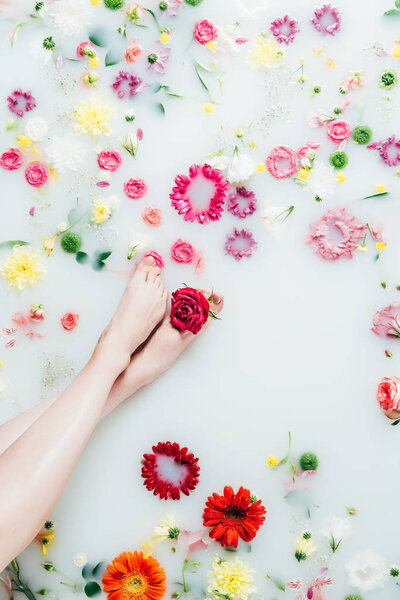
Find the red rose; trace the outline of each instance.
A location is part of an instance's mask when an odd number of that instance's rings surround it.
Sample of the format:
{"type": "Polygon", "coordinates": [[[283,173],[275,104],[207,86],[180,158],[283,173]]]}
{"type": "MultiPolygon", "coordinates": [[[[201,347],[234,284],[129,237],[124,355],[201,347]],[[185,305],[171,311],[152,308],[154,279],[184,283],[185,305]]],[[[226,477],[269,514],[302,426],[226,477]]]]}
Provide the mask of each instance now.
{"type": "Polygon", "coordinates": [[[346,122],[342,121],[329,121],[327,128],[327,135],[334,143],[339,145],[343,141],[349,139],[351,134],[351,130],[349,126],[346,122]]]}
{"type": "Polygon", "coordinates": [[[139,179],[135,179],[131,178],[124,185],[124,190],[126,194],[129,198],[136,199],[140,198],[146,193],[147,189],[147,185],[143,180],[139,179]]]}
{"type": "Polygon", "coordinates": [[[28,165],[25,171],[25,177],[27,182],[31,185],[35,187],[39,187],[46,183],[48,176],[48,171],[46,166],[42,163],[38,161],[34,161],[28,165]]]}
{"type": "Polygon", "coordinates": [[[65,313],[61,319],[61,323],[64,329],[68,331],[69,331],[73,329],[77,326],[79,319],[79,315],[75,313],[69,312],[65,313]]]}
{"type": "Polygon", "coordinates": [[[10,148],[0,156],[0,165],[3,169],[10,170],[14,170],[18,169],[22,166],[23,160],[23,155],[19,149],[14,148],[10,148]]]}
{"type": "Polygon", "coordinates": [[[111,172],[116,170],[120,165],[122,161],[121,157],[119,153],[111,150],[112,151],[103,151],[98,154],[98,164],[100,168],[111,172]]]}
{"type": "Polygon", "coordinates": [[[174,327],[182,331],[190,331],[194,334],[198,333],[206,322],[209,315],[209,303],[207,299],[199,290],[190,287],[186,287],[177,290],[172,294],[171,307],[171,322],[174,327]]]}
{"type": "Polygon", "coordinates": [[[378,387],[377,394],[377,400],[387,416],[392,419],[398,419],[400,416],[400,379],[396,377],[389,378],[385,377],[381,381],[378,387]]]}
{"type": "Polygon", "coordinates": [[[189,263],[193,260],[195,252],[193,246],[189,242],[179,239],[171,246],[171,256],[173,260],[179,263],[189,263]]]}
{"type": "Polygon", "coordinates": [[[218,35],[217,30],[215,26],[211,21],[206,19],[197,22],[194,27],[193,36],[196,41],[201,44],[204,45],[216,39],[218,35]]]}

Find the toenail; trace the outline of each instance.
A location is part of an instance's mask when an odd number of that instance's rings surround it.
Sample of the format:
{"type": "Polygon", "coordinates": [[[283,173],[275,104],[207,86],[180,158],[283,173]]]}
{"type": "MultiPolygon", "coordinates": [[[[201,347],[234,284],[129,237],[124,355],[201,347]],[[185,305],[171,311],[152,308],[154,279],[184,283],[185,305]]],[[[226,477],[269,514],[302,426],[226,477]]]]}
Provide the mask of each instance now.
{"type": "Polygon", "coordinates": [[[214,294],[214,300],[215,304],[218,304],[216,305],[220,304],[221,300],[221,297],[218,295],[214,294]]]}
{"type": "Polygon", "coordinates": [[[151,265],[155,264],[155,261],[153,257],[151,256],[146,256],[144,260],[144,264],[151,266],[151,265]]]}

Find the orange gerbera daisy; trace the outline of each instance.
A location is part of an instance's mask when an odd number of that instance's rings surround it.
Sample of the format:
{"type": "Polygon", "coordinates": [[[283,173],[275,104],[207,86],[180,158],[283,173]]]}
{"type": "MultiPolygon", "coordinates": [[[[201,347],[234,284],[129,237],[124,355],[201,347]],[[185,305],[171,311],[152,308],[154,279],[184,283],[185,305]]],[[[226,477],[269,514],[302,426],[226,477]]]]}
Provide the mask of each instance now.
{"type": "Polygon", "coordinates": [[[152,557],[145,558],[142,552],[124,552],[114,559],[104,575],[102,580],[104,592],[108,593],[109,600],[161,600],[165,593],[166,589],[166,578],[164,569],[160,567],[158,561],[152,557]]]}

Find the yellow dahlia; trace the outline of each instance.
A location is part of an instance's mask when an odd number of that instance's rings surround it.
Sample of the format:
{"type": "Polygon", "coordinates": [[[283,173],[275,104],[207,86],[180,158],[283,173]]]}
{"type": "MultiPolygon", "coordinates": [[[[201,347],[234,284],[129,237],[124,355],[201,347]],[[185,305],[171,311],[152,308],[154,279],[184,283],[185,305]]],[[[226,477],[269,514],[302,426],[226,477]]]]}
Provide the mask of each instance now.
{"type": "Polygon", "coordinates": [[[250,53],[249,57],[255,68],[260,69],[267,67],[278,60],[283,57],[283,52],[273,37],[268,37],[261,35],[258,36],[250,53]]]}
{"type": "Polygon", "coordinates": [[[250,594],[257,591],[252,585],[254,571],[249,568],[248,564],[238,560],[234,562],[221,560],[217,555],[213,562],[213,568],[209,575],[209,583],[208,592],[211,593],[217,591],[221,594],[228,596],[232,595],[238,598],[238,600],[246,600],[250,594]]]}
{"type": "Polygon", "coordinates": [[[110,122],[115,116],[114,111],[105,103],[99,100],[92,99],[87,102],[83,101],[76,105],[73,112],[73,116],[75,120],[75,129],[82,133],[89,133],[93,135],[99,135],[104,134],[108,135],[111,133],[110,122]]]}
{"type": "Polygon", "coordinates": [[[0,265],[0,273],[9,284],[21,291],[28,285],[32,286],[43,279],[46,272],[46,270],[40,259],[38,252],[34,249],[27,246],[21,246],[15,245],[11,252],[0,265]]]}

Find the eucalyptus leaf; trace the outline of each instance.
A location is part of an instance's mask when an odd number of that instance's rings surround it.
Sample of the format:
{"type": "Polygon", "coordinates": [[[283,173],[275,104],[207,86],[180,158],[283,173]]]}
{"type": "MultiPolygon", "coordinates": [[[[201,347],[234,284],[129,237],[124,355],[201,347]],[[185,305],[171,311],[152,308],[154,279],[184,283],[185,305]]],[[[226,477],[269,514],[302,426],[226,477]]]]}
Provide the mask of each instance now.
{"type": "Polygon", "coordinates": [[[384,13],[385,16],[400,16],[400,10],[395,9],[391,9],[385,12],[384,13]]]}
{"type": "Polygon", "coordinates": [[[101,588],[100,586],[97,582],[93,581],[89,581],[84,587],[84,591],[87,597],[92,597],[100,593],[101,592],[101,588]]]}
{"type": "Polygon", "coordinates": [[[77,252],[75,257],[77,262],[80,264],[84,264],[88,262],[89,261],[89,257],[87,253],[82,251],[78,251],[80,252],[77,252]]]}
{"type": "Polygon", "coordinates": [[[119,49],[110,49],[107,53],[105,57],[105,65],[106,67],[115,65],[116,64],[120,63],[123,59],[123,52],[119,49]]]}
{"type": "Polygon", "coordinates": [[[209,89],[203,78],[200,73],[198,68],[195,65],[195,69],[197,76],[205,90],[208,92],[209,92],[209,89]]]}
{"type": "Polygon", "coordinates": [[[7,240],[9,241],[0,242],[0,248],[3,247],[8,248],[13,247],[16,245],[22,246],[27,245],[30,243],[25,241],[19,240],[7,240]]]}
{"type": "Polygon", "coordinates": [[[400,419],[396,419],[398,420],[392,422],[391,424],[392,426],[396,426],[400,423],[400,419]]]}
{"type": "Polygon", "coordinates": [[[109,33],[107,29],[103,27],[100,27],[93,30],[89,33],[89,40],[95,45],[101,47],[105,47],[108,45],[110,36],[109,37],[109,33]]]}
{"type": "Polygon", "coordinates": [[[100,562],[96,564],[92,571],[93,578],[101,574],[100,573],[103,564],[104,563],[100,562]]]}
{"type": "Polygon", "coordinates": [[[98,256],[96,256],[99,261],[105,261],[112,253],[112,251],[104,251],[106,252],[101,252],[96,255],[98,256]]]}
{"type": "Polygon", "coordinates": [[[82,577],[85,579],[90,579],[93,569],[93,565],[89,564],[86,564],[82,569],[82,577]]]}

